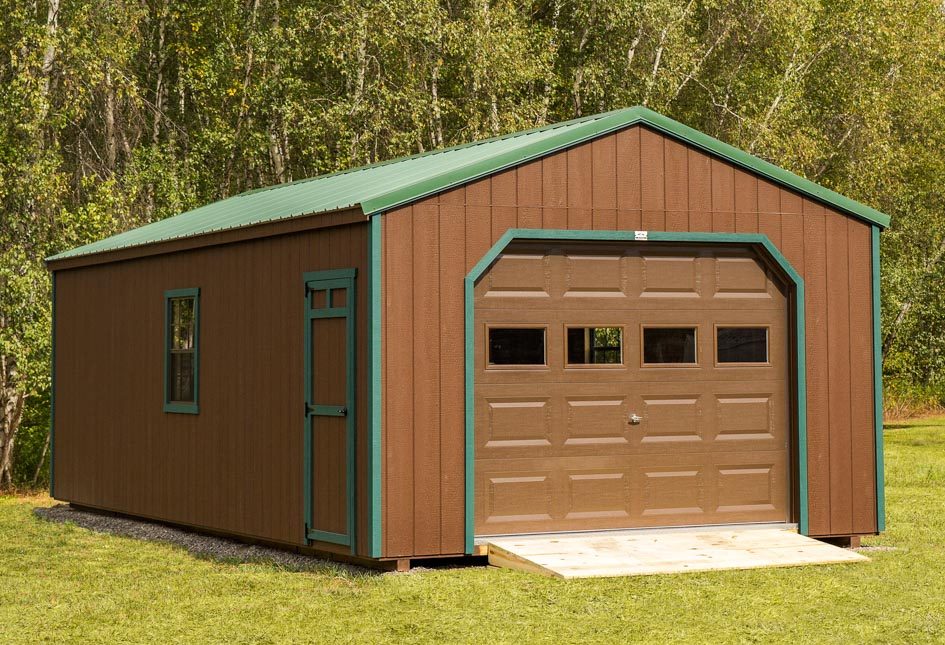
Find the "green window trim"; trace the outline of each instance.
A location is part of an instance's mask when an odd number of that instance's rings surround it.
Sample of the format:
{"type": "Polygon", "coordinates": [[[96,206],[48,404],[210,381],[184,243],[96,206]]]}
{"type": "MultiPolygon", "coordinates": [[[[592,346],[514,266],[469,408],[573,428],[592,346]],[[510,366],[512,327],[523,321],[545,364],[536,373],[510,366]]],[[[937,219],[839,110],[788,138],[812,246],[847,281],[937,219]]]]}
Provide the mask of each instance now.
{"type": "Polygon", "coordinates": [[[200,288],[185,288],[164,291],[164,338],[163,411],[166,413],[199,414],[200,328],[200,288]],[[194,298],[194,308],[193,369],[194,373],[193,380],[194,398],[193,402],[171,401],[170,396],[169,385],[171,365],[171,324],[170,320],[172,300],[180,298],[194,298]]]}
{"type": "Polygon", "coordinates": [[[795,370],[793,388],[796,394],[794,404],[797,457],[796,465],[798,532],[804,535],[809,534],[807,463],[807,434],[805,300],[803,279],[768,237],[762,234],[701,233],[643,231],[603,231],[536,229],[509,229],[490,249],[470,271],[464,280],[465,372],[465,549],[467,554],[473,554],[475,538],[474,513],[475,442],[474,437],[474,396],[475,356],[474,341],[475,319],[473,292],[475,283],[486,272],[508,244],[517,239],[540,240],[607,241],[654,243],[664,242],[683,243],[735,244],[764,249],[769,258],[777,264],[794,287],[789,306],[789,316],[793,315],[795,338],[795,370]]]}

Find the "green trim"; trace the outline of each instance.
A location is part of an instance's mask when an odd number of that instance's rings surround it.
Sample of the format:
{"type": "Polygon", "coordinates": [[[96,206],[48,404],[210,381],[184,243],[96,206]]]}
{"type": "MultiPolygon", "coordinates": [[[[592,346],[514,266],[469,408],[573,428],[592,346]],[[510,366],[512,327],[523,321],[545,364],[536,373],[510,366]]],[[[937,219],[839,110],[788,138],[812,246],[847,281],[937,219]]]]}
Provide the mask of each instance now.
{"type": "Polygon", "coordinates": [[[315,530],[309,530],[306,536],[308,540],[314,540],[352,547],[352,553],[354,553],[354,546],[349,535],[325,531],[315,530]]]}
{"type": "MultiPolygon", "coordinates": [[[[356,268],[345,268],[343,269],[334,269],[321,271],[307,272],[303,273],[304,280],[309,281],[317,280],[323,282],[341,279],[352,279],[356,277],[356,268]]],[[[325,288],[321,284],[319,288],[325,288]]],[[[329,288],[334,285],[327,285],[329,288]]]]}
{"type": "Polygon", "coordinates": [[[164,291],[164,384],[163,409],[164,413],[199,414],[200,338],[200,288],[184,288],[164,291]],[[170,300],[176,298],[186,298],[191,296],[194,300],[194,403],[169,401],[168,385],[170,364],[169,358],[170,352],[170,336],[169,332],[170,320],[170,300]]]}
{"type": "Polygon", "coordinates": [[[881,303],[880,228],[873,225],[871,246],[873,338],[874,416],[875,444],[875,464],[877,531],[882,533],[885,529],[884,443],[883,430],[883,385],[882,372],[883,368],[881,334],[881,303]]]}
{"type": "Polygon", "coordinates": [[[56,273],[54,270],[51,274],[51,349],[50,366],[51,370],[50,409],[50,496],[55,498],[55,425],[56,359],[56,273]]]}
{"type": "Polygon", "coordinates": [[[805,300],[803,279],[769,239],[761,234],[704,233],[624,231],[593,231],[534,229],[510,229],[499,239],[471,270],[464,280],[465,346],[465,544],[467,554],[473,552],[475,538],[474,517],[474,384],[475,366],[474,331],[474,284],[488,269],[510,242],[519,239],[548,240],[651,242],[730,244],[749,245],[763,248],[768,255],[782,270],[795,287],[792,299],[795,329],[795,404],[797,444],[798,529],[801,534],[809,534],[808,513],[806,371],[805,300]]]}
{"type": "Polygon", "coordinates": [[[371,219],[369,235],[370,250],[369,257],[370,269],[369,296],[370,318],[370,375],[369,418],[368,431],[369,487],[368,556],[376,558],[381,556],[382,525],[381,520],[381,466],[382,462],[381,449],[382,425],[382,317],[383,313],[382,296],[382,226],[383,216],[379,214],[371,219]]]}
{"type": "Polygon", "coordinates": [[[534,160],[631,126],[642,125],[694,147],[850,215],[882,227],[889,226],[889,216],[644,107],[638,106],[589,116],[469,143],[247,192],[77,248],[46,258],[49,262],[186,238],[263,223],[343,210],[360,206],[365,215],[375,215],[523,163],[534,160]]]}
{"type": "Polygon", "coordinates": [[[303,460],[304,536],[306,540],[316,540],[349,546],[353,555],[356,551],[355,533],[356,529],[355,481],[356,473],[356,347],[357,343],[356,326],[356,268],[302,273],[305,290],[303,356],[304,386],[303,399],[305,403],[304,417],[303,460]],[[346,461],[345,494],[347,509],[347,535],[309,528],[314,524],[312,491],[313,477],[313,420],[315,416],[345,417],[346,439],[345,457],[346,461]],[[343,412],[338,405],[325,405],[316,403],[310,399],[313,392],[313,347],[311,327],[311,319],[346,318],[346,399],[343,412]],[[347,307],[332,307],[332,289],[347,289],[347,307]],[[326,308],[314,309],[312,300],[314,292],[319,290],[328,290],[326,308]]]}
{"type": "Polygon", "coordinates": [[[342,407],[330,405],[314,404],[316,405],[311,406],[311,413],[316,416],[346,417],[348,412],[347,407],[342,407]]]}
{"type": "Polygon", "coordinates": [[[310,312],[310,318],[332,318],[347,317],[349,314],[349,307],[331,307],[329,308],[314,310],[310,312]]]}
{"type": "MultiPolygon", "coordinates": [[[[541,139],[505,152],[477,160],[465,165],[361,201],[362,211],[368,215],[398,207],[422,198],[526,162],[634,125],[644,125],[791,189],[843,212],[886,228],[890,221],[889,216],[877,210],[846,197],[679,122],[641,106],[637,106],[589,118],[580,128],[563,128],[581,120],[556,125],[563,129],[559,134],[541,139]]],[[[488,146],[489,142],[479,142],[463,146],[478,145],[488,146]]],[[[539,128],[519,135],[541,131],[548,128],[539,128]]]]}

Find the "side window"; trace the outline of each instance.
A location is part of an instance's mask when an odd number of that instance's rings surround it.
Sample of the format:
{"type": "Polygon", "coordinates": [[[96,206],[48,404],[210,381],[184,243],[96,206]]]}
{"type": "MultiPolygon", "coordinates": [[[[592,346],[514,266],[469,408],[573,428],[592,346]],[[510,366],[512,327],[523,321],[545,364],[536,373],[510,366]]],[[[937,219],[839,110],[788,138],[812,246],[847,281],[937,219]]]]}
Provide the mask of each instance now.
{"type": "Polygon", "coordinates": [[[487,329],[488,339],[488,364],[495,366],[544,366],[546,362],[546,353],[545,346],[546,329],[542,327],[529,328],[523,327],[503,328],[491,327],[487,329]]]}
{"type": "Polygon", "coordinates": [[[697,334],[695,327],[644,327],[642,335],[642,361],[644,365],[697,365],[697,354],[696,350],[697,334]]]}
{"type": "Polygon", "coordinates": [[[566,331],[567,349],[567,365],[618,365],[622,363],[622,327],[568,327],[566,331]]]}
{"type": "Polygon", "coordinates": [[[165,292],[165,385],[164,412],[171,412],[196,414],[198,410],[199,330],[199,288],[173,290],[165,292]]]}

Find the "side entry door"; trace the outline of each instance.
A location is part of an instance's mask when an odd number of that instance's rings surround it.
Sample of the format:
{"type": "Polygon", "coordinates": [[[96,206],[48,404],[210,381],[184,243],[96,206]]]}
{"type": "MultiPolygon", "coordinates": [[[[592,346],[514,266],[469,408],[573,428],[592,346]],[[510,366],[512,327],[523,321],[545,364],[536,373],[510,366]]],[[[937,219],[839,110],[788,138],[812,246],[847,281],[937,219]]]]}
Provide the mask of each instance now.
{"type": "Polygon", "coordinates": [[[355,268],[304,273],[305,290],[304,373],[305,400],[304,431],[305,533],[307,539],[354,546],[355,379],[355,268]]]}

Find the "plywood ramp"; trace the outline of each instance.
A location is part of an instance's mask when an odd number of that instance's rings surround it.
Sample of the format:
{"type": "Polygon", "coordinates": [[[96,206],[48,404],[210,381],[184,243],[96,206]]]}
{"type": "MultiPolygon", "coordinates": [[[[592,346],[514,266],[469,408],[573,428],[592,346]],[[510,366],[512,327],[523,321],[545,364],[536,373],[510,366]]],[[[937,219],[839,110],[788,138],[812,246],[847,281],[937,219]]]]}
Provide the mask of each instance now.
{"type": "Polygon", "coordinates": [[[488,560],[491,565],[543,574],[560,578],[609,577],[715,570],[797,566],[804,565],[864,561],[869,559],[854,551],[843,549],[781,528],[761,529],[744,529],[647,532],[600,533],[499,538],[488,542],[488,560]]]}

